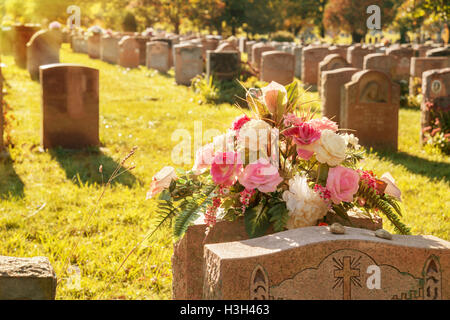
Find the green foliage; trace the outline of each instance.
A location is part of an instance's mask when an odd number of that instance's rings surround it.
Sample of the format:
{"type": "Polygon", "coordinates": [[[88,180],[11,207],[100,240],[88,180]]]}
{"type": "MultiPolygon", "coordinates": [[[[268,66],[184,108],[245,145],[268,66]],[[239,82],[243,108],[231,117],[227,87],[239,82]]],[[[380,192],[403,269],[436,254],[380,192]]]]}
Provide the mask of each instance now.
{"type": "Polygon", "coordinates": [[[295,40],[295,35],[290,32],[281,30],[276,32],[271,35],[271,39],[272,41],[283,42],[294,42],[295,40]]]}
{"type": "Polygon", "coordinates": [[[250,238],[259,237],[265,235],[267,231],[270,226],[270,218],[268,212],[269,207],[267,205],[266,199],[263,199],[257,206],[247,209],[244,215],[245,229],[250,238]]]}
{"type": "Polygon", "coordinates": [[[411,234],[410,228],[401,222],[398,216],[401,216],[401,211],[395,199],[386,194],[382,195],[377,194],[377,192],[363,183],[360,183],[360,187],[358,191],[357,196],[365,200],[365,207],[371,209],[379,210],[384,214],[393,225],[396,231],[402,234],[411,234]]]}

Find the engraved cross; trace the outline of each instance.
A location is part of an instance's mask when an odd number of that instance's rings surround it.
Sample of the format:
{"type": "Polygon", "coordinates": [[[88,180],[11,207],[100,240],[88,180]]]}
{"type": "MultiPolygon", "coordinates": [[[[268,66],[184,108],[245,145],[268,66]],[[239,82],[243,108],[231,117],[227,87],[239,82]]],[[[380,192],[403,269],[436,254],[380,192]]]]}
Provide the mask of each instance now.
{"type": "Polygon", "coordinates": [[[346,300],[350,300],[351,298],[351,281],[352,277],[356,277],[360,276],[360,270],[358,269],[352,269],[351,266],[351,257],[347,256],[346,256],[344,257],[343,258],[343,268],[339,270],[335,270],[334,275],[337,278],[342,278],[343,282],[343,299],[346,300]]]}

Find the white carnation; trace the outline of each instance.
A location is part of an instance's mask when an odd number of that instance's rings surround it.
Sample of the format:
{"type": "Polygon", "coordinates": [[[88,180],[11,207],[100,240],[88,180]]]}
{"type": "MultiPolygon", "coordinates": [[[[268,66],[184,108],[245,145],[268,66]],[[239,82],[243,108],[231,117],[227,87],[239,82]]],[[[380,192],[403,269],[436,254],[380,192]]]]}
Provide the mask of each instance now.
{"type": "Polygon", "coordinates": [[[269,135],[272,134],[272,127],[266,122],[262,120],[258,120],[252,119],[244,124],[239,131],[239,136],[237,141],[239,150],[246,148],[252,151],[262,150],[266,148],[269,141],[269,135]]]}
{"type": "Polygon", "coordinates": [[[326,215],[328,208],[326,204],[315,191],[311,189],[308,185],[306,177],[297,175],[289,181],[289,190],[286,190],[283,194],[283,199],[286,203],[287,208],[289,212],[289,218],[287,224],[287,229],[293,229],[303,227],[316,225],[318,220],[322,218],[326,215]]]}

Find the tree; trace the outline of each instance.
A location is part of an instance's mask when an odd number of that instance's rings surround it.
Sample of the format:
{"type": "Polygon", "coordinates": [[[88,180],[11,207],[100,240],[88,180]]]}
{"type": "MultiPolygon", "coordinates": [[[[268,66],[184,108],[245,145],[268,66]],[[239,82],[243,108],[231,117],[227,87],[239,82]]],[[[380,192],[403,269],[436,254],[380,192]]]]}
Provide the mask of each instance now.
{"type": "Polygon", "coordinates": [[[252,36],[256,34],[264,34],[274,32],[279,27],[282,20],[283,19],[281,1],[277,0],[248,0],[245,7],[245,17],[243,27],[244,31],[251,34],[252,36]]]}
{"type": "Polygon", "coordinates": [[[137,24],[136,19],[133,13],[129,12],[128,11],[125,15],[125,16],[122,23],[123,29],[126,32],[136,32],[137,30],[137,24]]]}
{"type": "Polygon", "coordinates": [[[391,23],[395,15],[395,12],[399,4],[398,1],[392,0],[330,0],[326,6],[323,18],[324,26],[327,28],[346,31],[352,35],[353,42],[360,42],[361,40],[367,32],[366,20],[369,16],[366,12],[366,8],[371,5],[376,5],[380,7],[381,11],[381,18],[382,26],[386,26],[391,23]]]}
{"type": "Polygon", "coordinates": [[[226,5],[223,0],[189,0],[189,8],[187,11],[188,18],[192,21],[193,25],[197,27],[199,30],[207,28],[211,34],[213,29],[221,34],[222,28],[222,24],[226,5]]]}

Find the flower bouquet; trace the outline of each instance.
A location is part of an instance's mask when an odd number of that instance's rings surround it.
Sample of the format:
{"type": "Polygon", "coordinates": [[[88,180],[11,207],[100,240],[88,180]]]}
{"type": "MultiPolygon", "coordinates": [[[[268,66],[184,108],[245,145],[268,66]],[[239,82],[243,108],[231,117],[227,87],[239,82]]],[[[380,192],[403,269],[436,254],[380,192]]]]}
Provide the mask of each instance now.
{"type": "Polygon", "coordinates": [[[274,232],[326,223],[326,214],[331,211],[347,220],[349,210],[358,210],[370,217],[382,213],[391,221],[397,232],[407,234],[410,230],[398,219],[402,212],[399,204],[401,193],[390,174],[385,174],[379,179],[371,172],[358,167],[358,163],[363,158],[364,150],[358,145],[358,138],[351,134],[341,132],[336,123],[325,117],[315,119],[311,110],[302,110],[296,81],[286,86],[273,82],[261,89],[249,89],[246,99],[252,114],[239,116],[225,134],[214,137],[213,141],[197,150],[193,169],[186,171],[165,167],[153,177],[147,198],[152,198],[159,194],[158,212],[161,216],[161,224],[174,218],[174,236],[178,238],[186,231],[189,225],[203,214],[205,223],[212,229],[218,219],[233,220],[243,216],[247,233],[251,238],[265,235],[271,227],[274,232]]]}

